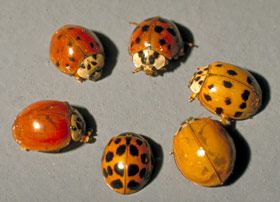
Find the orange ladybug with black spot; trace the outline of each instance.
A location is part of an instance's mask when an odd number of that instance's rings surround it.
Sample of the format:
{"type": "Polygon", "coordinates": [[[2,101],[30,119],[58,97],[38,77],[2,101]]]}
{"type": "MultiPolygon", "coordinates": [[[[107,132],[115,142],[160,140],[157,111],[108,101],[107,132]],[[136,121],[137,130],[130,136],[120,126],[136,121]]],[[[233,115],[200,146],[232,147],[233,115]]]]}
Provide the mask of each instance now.
{"type": "Polygon", "coordinates": [[[131,194],[136,192],[142,189],[146,184],[149,180],[152,172],[154,163],[152,151],[150,146],[148,142],[142,136],[134,134],[128,133],[124,133],[114,137],[109,141],[104,150],[102,158],[102,170],[103,176],[106,182],[111,189],[121,194],[131,194]]]}
{"type": "Polygon", "coordinates": [[[174,137],[173,142],[173,154],[177,167],[185,177],[195,184],[203,186],[209,186],[209,187],[222,185],[233,171],[236,155],[235,147],[232,139],[226,130],[219,121],[217,121],[207,118],[193,118],[191,117],[182,123],[174,137]]]}
{"type": "MultiPolygon", "coordinates": [[[[169,60],[174,59],[178,59],[178,57],[184,55],[184,44],[180,33],[176,25],[171,21],[158,16],[156,17],[149,18],[138,24],[136,23],[130,23],[137,25],[132,34],[130,39],[129,46],[129,53],[132,57],[132,61],[137,68],[132,72],[144,71],[148,75],[158,75],[158,70],[165,70],[164,66],[168,64],[169,60]]],[[[188,43],[192,47],[196,45],[188,43]]]]}
{"type": "Polygon", "coordinates": [[[90,133],[86,134],[86,125],[84,120],[82,116],[78,111],[78,110],[71,107],[68,102],[64,102],[51,100],[46,101],[39,101],[32,104],[28,106],[19,113],[16,118],[14,122],[12,127],[12,131],[14,138],[19,145],[21,145],[22,149],[39,151],[46,152],[56,152],[67,146],[71,141],[88,142],[92,139],[88,136],[90,133]]]}
{"type": "Polygon", "coordinates": [[[260,107],[262,102],[262,91],[256,79],[247,71],[234,65],[222,62],[214,62],[212,64],[198,68],[197,72],[194,74],[189,82],[189,87],[193,93],[188,100],[192,101],[197,97],[204,107],[211,112],[221,117],[222,123],[226,124],[226,120],[234,119],[235,120],[251,118],[256,113],[260,107]]]}
{"type": "Polygon", "coordinates": [[[83,81],[88,79],[94,81],[100,79],[102,73],[102,69],[104,65],[104,50],[101,42],[98,38],[95,33],[83,27],[74,25],[65,25],[56,31],[53,35],[50,44],[50,57],[55,66],[62,72],[75,77],[79,82],[83,82],[83,81]]]}

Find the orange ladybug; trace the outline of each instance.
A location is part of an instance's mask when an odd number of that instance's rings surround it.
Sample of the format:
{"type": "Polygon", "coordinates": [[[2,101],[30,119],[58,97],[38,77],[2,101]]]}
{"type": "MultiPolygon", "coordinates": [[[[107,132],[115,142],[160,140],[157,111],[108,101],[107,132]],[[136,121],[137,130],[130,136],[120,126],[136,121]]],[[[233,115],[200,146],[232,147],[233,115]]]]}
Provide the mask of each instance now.
{"type": "Polygon", "coordinates": [[[153,156],[152,151],[149,144],[142,136],[128,133],[126,133],[113,137],[106,146],[103,153],[102,160],[102,170],[103,176],[106,182],[111,189],[121,194],[131,194],[136,192],[143,188],[150,178],[153,168],[153,156]]]}
{"type": "Polygon", "coordinates": [[[55,66],[62,72],[75,77],[80,83],[87,79],[95,81],[99,79],[102,73],[102,69],[104,65],[104,50],[102,44],[96,35],[91,31],[85,28],[79,26],[73,25],[65,25],[56,31],[53,35],[50,44],[50,57],[55,66]]]}
{"type": "MultiPolygon", "coordinates": [[[[178,59],[178,57],[184,55],[184,44],[180,33],[176,25],[171,21],[158,16],[156,17],[148,18],[139,24],[135,23],[131,23],[137,25],[132,34],[130,39],[129,46],[129,53],[132,57],[132,61],[137,68],[132,72],[134,73],[142,70],[148,75],[158,75],[158,70],[165,70],[164,66],[167,65],[169,60],[173,59],[178,59]]],[[[196,46],[190,43],[189,46],[196,46]]]]}
{"type": "Polygon", "coordinates": [[[17,143],[21,145],[22,149],[33,150],[45,152],[55,152],[65,147],[69,144],[71,140],[75,141],[86,142],[90,141],[90,136],[85,135],[86,131],[86,125],[84,120],[80,113],[75,109],[70,106],[68,102],[54,101],[39,101],[32,104],[27,107],[20,113],[17,116],[12,127],[12,132],[15,139],[17,143]]]}
{"type": "Polygon", "coordinates": [[[207,118],[190,118],[183,122],[174,137],[173,142],[173,155],[178,168],[185,177],[195,184],[203,186],[215,186],[222,185],[232,172],[234,166],[236,155],[235,147],[233,141],[227,132],[218,121],[207,118]]]}
{"type": "Polygon", "coordinates": [[[258,110],[262,102],[262,91],[257,81],[249,72],[234,65],[222,62],[215,62],[207,66],[200,67],[196,73],[194,74],[189,82],[189,87],[193,93],[188,100],[193,101],[197,96],[199,100],[204,107],[211,112],[221,117],[222,124],[226,124],[226,120],[235,119],[244,119],[251,118],[258,110]]]}

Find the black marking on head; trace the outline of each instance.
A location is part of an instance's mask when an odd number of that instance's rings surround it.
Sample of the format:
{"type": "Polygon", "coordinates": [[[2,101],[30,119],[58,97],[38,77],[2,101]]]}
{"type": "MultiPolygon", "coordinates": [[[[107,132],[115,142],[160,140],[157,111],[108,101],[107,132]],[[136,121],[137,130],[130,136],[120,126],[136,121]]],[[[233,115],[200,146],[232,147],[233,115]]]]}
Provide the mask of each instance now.
{"type": "Polygon", "coordinates": [[[107,152],[105,159],[106,159],[106,162],[110,162],[113,158],[114,156],[113,152],[109,152],[111,151],[107,152]]]}
{"type": "Polygon", "coordinates": [[[103,175],[106,179],[108,177],[108,173],[107,173],[105,168],[103,168],[103,175]]]}
{"type": "Polygon", "coordinates": [[[136,143],[140,146],[141,146],[143,142],[141,141],[143,140],[137,139],[136,138],[136,143]]]}
{"type": "Polygon", "coordinates": [[[170,44],[167,46],[168,50],[172,49],[171,48],[171,45],[170,44]]]}
{"type": "Polygon", "coordinates": [[[131,177],[129,176],[134,176],[139,172],[139,168],[138,165],[134,164],[130,164],[128,167],[128,176],[131,177]]]}
{"type": "Polygon", "coordinates": [[[210,69],[207,67],[203,69],[205,70],[203,71],[208,71],[210,69]]]}
{"type": "Polygon", "coordinates": [[[231,99],[228,97],[226,97],[225,101],[226,105],[230,105],[231,103],[231,99]]]}
{"type": "Polygon", "coordinates": [[[204,94],[204,98],[208,101],[211,101],[212,99],[210,95],[204,94]]]}
{"type": "Polygon", "coordinates": [[[235,116],[236,118],[241,116],[243,113],[244,112],[237,112],[234,114],[234,118],[235,116]]]}
{"type": "Polygon", "coordinates": [[[161,33],[163,31],[163,27],[161,26],[155,26],[154,31],[158,33],[161,33]]]}
{"type": "Polygon", "coordinates": [[[145,63],[146,65],[147,59],[145,55],[142,55],[141,60],[141,61],[144,65],[145,63]]]}
{"type": "Polygon", "coordinates": [[[143,51],[142,50],[138,52],[138,56],[141,57],[143,56],[143,51]]]}
{"type": "Polygon", "coordinates": [[[233,70],[228,70],[227,73],[232,76],[238,75],[236,74],[238,73],[233,70]]]}
{"type": "MultiPolygon", "coordinates": [[[[76,120],[79,122],[83,121],[81,120],[78,116],[76,120]]],[[[68,65],[67,63],[66,65],[68,65]]]]}
{"type": "Polygon", "coordinates": [[[160,45],[165,45],[166,43],[165,39],[160,39],[159,41],[160,45]]]}
{"type": "Polygon", "coordinates": [[[95,54],[91,56],[94,57],[92,58],[96,60],[97,59],[97,55],[95,54]]]}
{"type": "Polygon", "coordinates": [[[111,187],[115,189],[119,189],[123,188],[123,184],[120,179],[116,179],[118,180],[115,180],[110,183],[111,187]]]}
{"type": "Polygon", "coordinates": [[[76,131],[78,129],[74,126],[70,126],[70,129],[74,131],[76,131]]]}
{"type": "Polygon", "coordinates": [[[217,107],[215,112],[219,115],[223,112],[223,109],[219,107],[217,107]]]}
{"type": "Polygon", "coordinates": [[[93,61],[90,63],[94,66],[98,64],[97,63],[93,61]]]}
{"type": "Polygon", "coordinates": [[[148,160],[148,155],[144,153],[144,154],[141,155],[141,162],[144,164],[148,164],[149,158],[148,160]]]}
{"type": "Polygon", "coordinates": [[[229,88],[233,87],[232,86],[232,83],[229,81],[223,81],[224,87],[229,88]]]}
{"type": "Polygon", "coordinates": [[[126,137],[126,145],[129,145],[132,138],[130,137],[126,137]]]}
{"type": "Polygon", "coordinates": [[[138,156],[138,154],[139,152],[137,147],[133,145],[130,145],[130,154],[133,156],[138,156]]]}
{"type": "Polygon", "coordinates": [[[72,43],[70,41],[67,45],[67,46],[72,47],[72,43]]]}
{"type": "Polygon", "coordinates": [[[168,20],[167,20],[163,18],[159,17],[158,20],[163,23],[168,23],[168,20]]]}
{"type": "Polygon", "coordinates": [[[144,32],[148,31],[149,27],[149,25],[144,25],[142,28],[142,32],[144,32]]]}
{"type": "Polygon", "coordinates": [[[120,156],[123,155],[126,149],[126,146],[125,145],[121,145],[117,148],[116,153],[116,154],[120,156]]]}
{"type": "Polygon", "coordinates": [[[56,51],[57,55],[59,53],[59,49],[57,49],[56,51]]]}
{"type": "Polygon", "coordinates": [[[77,35],[76,40],[81,40],[80,36],[78,36],[77,35]]]}
{"type": "Polygon", "coordinates": [[[57,60],[56,65],[58,68],[60,64],[57,60]]]}
{"type": "Polygon", "coordinates": [[[246,102],[244,102],[238,107],[241,109],[245,109],[247,107],[246,102]]]}
{"type": "Polygon", "coordinates": [[[75,58],[73,57],[69,57],[69,60],[74,62],[75,60],[75,58]]]}
{"type": "Polygon", "coordinates": [[[115,144],[119,144],[121,140],[120,138],[116,138],[114,141],[115,144]]]}
{"type": "Polygon", "coordinates": [[[142,178],[145,176],[146,172],[146,168],[142,168],[139,174],[139,177],[142,178]]]}
{"type": "Polygon", "coordinates": [[[60,39],[62,35],[63,34],[59,34],[57,38],[60,39]]]}
{"type": "Polygon", "coordinates": [[[138,36],[135,41],[136,41],[137,44],[139,44],[141,40],[138,36]]]}
{"type": "Polygon", "coordinates": [[[175,37],[176,35],[175,31],[171,28],[168,28],[167,31],[172,35],[175,37]]]}
{"type": "Polygon", "coordinates": [[[91,48],[94,48],[94,45],[91,41],[89,44],[91,48]]]}
{"type": "Polygon", "coordinates": [[[68,30],[73,30],[75,28],[73,27],[68,27],[68,30]]]}
{"type": "Polygon", "coordinates": [[[82,128],[82,126],[80,122],[76,122],[77,127],[80,131],[82,128]]]}
{"type": "Polygon", "coordinates": [[[216,67],[222,67],[224,65],[220,64],[216,64],[216,67]]]}
{"type": "Polygon", "coordinates": [[[127,184],[127,188],[131,189],[132,190],[138,190],[140,186],[140,183],[139,183],[134,180],[133,180],[129,181],[129,183],[127,184]]]}
{"type": "Polygon", "coordinates": [[[133,32],[134,32],[139,29],[140,26],[138,25],[134,28],[133,32]]]}
{"type": "Polygon", "coordinates": [[[151,54],[149,57],[149,62],[150,64],[154,64],[155,59],[154,58],[151,54]]]}
{"type": "Polygon", "coordinates": [[[250,84],[251,85],[253,81],[248,75],[247,80],[248,84],[250,84]]]}
{"type": "Polygon", "coordinates": [[[243,94],[241,96],[244,101],[247,101],[249,97],[250,93],[248,90],[244,90],[243,94]]]}
{"type": "Polygon", "coordinates": [[[154,52],[153,56],[154,56],[155,59],[159,57],[159,53],[158,52],[154,52]]]}
{"type": "Polygon", "coordinates": [[[201,77],[199,76],[194,79],[195,81],[199,81],[201,77]]]}
{"type": "Polygon", "coordinates": [[[87,66],[88,71],[89,70],[91,69],[91,65],[89,63],[87,66]]]}
{"type": "Polygon", "coordinates": [[[85,67],[84,63],[82,63],[81,62],[80,67],[84,69],[85,67]]]}
{"type": "Polygon", "coordinates": [[[109,165],[107,168],[108,175],[111,175],[109,176],[113,175],[113,171],[111,167],[109,165]]]}
{"type": "Polygon", "coordinates": [[[199,72],[195,73],[199,75],[203,73],[203,71],[198,71],[199,72]]]}
{"type": "Polygon", "coordinates": [[[215,86],[212,84],[207,87],[210,89],[211,89],[215,86]]]}
{"type": "Polygon", "coordinates": [[[119,167],[119,163],[117,163],[114,165],[114,169],[115,173],[121,176],[125,175],[124,174],[124,169],[119,167]]]}

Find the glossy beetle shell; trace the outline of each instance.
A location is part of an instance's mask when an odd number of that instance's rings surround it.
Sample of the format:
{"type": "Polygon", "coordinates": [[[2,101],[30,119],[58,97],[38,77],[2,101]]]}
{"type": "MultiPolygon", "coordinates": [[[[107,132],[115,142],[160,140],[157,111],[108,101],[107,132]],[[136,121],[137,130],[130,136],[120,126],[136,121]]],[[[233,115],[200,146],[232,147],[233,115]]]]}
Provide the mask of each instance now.
{"type": "MultiPolygon", "coordinates": [[[[72,108],[67,102],[53,101],[40,101],[32,104],[27,107],[20,113],[17,116],[12,127],[12,132],[16,142],[22,146],[22,149],[41,151],[47,152],[54,151],[58,151],[63,148],[69,144],[71,140],[71,134],[74,130],[77,131],[81,131],[76,141],[80,141],[85,131],[85,124],[83,118],[76,115],[75,109],[72,108]],[[78,120],[74,120],[72,117],[77,117],[78,120]]],[[[87,140],[83,142],[87,142],[87,140]]]]}
{"type": "Polygon", "coordinates": [[[208,118],[198,119],[191,118],[183,122],[173,139],[173,155],[178,168],[184,176],[192,182],[199,185],[206,186],[217,186],[223,184],[228,177],[232,172],[234,165],[236,153],[234,143],[226,131],[219,122],[208,118]]]}
{"type": "Polygon", "coordinates": [[[149,180],[153,169],[153,157],[151,149],[148,142],[141,136],[133,134],[124,133],[115,137],[113,137],[105,147],[102,159],[102,170],[103,176],[106,182],[111,189],[121,194],[131,194],[136,192],[142,189],[149,180]]]}

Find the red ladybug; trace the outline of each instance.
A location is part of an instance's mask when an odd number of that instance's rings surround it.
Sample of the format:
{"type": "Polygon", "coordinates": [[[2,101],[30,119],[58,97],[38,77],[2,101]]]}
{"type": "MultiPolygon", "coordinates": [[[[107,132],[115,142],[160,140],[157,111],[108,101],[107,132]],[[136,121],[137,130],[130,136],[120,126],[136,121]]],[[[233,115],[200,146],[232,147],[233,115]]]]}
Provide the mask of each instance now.
{"type": "MultiPolygon", "coordinates": [[[[156,17],[148,18],[139,24],[135,23],[131,23],[137,25],[132,34],[130,39],[129,46],[129,53],[132,57],[132,61],[137,68],[132,72],[134,73],[142,70],[148,75],[158,75],[158,70],[165,70],[164,66],[167,65],[169,60],[174,59],[178,59],[178,57],[184,55],[184,44],[180,33],[176,25],[171,21],[158,16],[156,17]]],[[[188,45],[192,47],[197,45],[195,45],[191,43],[188,45]]]]}
{"type": "Polygon", "coordinates": [[[50,57],[52,61],[59,70],[69,75],[74,76],[80,83],[87,79],[95,81],[101,77],[102,69],[104,65],[104,50],[102,45],[100,41],[96,35],[91,31],[85,28],[79,26],[71,25],[65,25],[59,29],[53,34],[50,45],[50,57]]]}
{"type": "Polygon", "coordinates": [[[89,136],[85,135],[86,131],[86,125],[84,120],[80,113],[75,109],[70,106],[68,102],[54,101],[40,101],[32,104],[27,107],[20,113],[17,116],[12,127],[13,135],[17,143],[21,145],[23,149],[40,151],[47,152],[54,151],[58,151],[66,146],[70,143],[71,139],[74,141],[87,142],[91,139],[89,136]]]}

